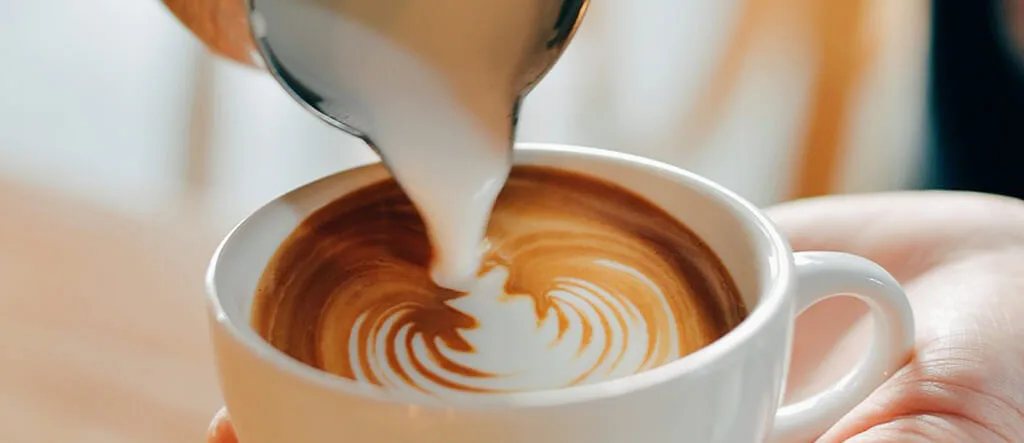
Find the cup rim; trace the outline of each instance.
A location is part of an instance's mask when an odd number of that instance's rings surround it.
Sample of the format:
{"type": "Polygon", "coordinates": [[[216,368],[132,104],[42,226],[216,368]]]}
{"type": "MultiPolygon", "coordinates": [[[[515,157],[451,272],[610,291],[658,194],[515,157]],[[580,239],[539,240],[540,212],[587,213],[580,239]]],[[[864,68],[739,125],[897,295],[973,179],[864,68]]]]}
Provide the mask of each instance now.
{"type": "Polygon", "coordinates": [[[206,298],[212,319],[234,340],[279,371],[342,394],[361,397],[378,402],[426,407],[487,409],[552,407],[605,399],[649,388],[686,375],[697,372],[732,353],[751,340],[786,308],[786,293],[793,277],[794,268],[791,248],[769,219],[754,205],[727,188],[693,172],[642,156],[594,148],[561,144],[539,143],[517,143],[514,150],[532,152],[586,156],[656,171],[670,175],[684,186],[711,193],[716,199],[730,207],[758,235],[765,239],[769,254],[768,273],[759,273],[760,296],[756,305],[742,322],[719,339],[706,346],[669,363],[638,373],[583,385],[533,391],[454,397],[436,401],[387,391],[316,369],[291,358],[262,339],[253,331],[248,335],[227,315],[220,301],[216,281],[221,259],[225,249],[247,222],[262,212],[265,208],[287,196],[300,192],[316,183],[343,175],[381,166],[380,161],[339,171],[301,185],[279,195],[253,211],[230,230],[217,247],[209,263],[205,278],[206,298]]]}

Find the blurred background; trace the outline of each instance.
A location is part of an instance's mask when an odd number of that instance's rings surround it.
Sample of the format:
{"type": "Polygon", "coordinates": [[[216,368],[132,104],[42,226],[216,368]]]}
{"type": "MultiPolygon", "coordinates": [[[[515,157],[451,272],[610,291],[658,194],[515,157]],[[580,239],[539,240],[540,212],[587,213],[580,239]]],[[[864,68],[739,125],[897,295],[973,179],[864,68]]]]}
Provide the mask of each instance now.
{"type": "MultiPolygon", "coordinates": [[[[362,144],[309,116],[261,72],[211,56],[158,0],[0,0],[0,359],[0,442],[198,442],[219,401],[206,334],[202,281],[205,265],[219,238],[242,217],[268,199],[319,176],[376,159],[362,144]]],[[[1017,0],[595,0],[570,50],[527,100],[520,123],[519,140],[580,144],[641,154],[688,168],[720,182],[759,205],[818,195],[918,188],[954,188],[1024,196],[1024,180],[1015,171],[1024,165],[1024,73],[1019,62],[1024,46],[1024,9],[1017,0]]]]}

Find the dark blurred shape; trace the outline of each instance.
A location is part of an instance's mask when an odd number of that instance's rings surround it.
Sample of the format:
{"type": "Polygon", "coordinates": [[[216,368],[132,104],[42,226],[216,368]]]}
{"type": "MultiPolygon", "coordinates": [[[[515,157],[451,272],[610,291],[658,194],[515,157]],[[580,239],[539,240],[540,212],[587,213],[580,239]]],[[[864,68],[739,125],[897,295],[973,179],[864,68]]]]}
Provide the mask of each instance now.
{"type": "Polygon", "coordinates": [[[929,147],[930,163],[925,185],[931,188],[978,191],[1024,198],[1024,122],[1024,65],[1018,58],[1009,37],[1010,20],[1002,0],[933,0],[932,51],[930,65],[929,106],[930,134],[929,147]]]}

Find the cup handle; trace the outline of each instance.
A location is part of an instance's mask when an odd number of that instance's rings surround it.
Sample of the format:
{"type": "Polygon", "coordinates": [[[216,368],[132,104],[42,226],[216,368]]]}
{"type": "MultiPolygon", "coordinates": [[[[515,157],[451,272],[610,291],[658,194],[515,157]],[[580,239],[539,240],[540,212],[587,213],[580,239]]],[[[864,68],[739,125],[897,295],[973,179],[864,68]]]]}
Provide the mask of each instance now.
{"type": "Polygon", "coordinates": [[[858,256],[836,252],[800,252],[795,254],[797,288],[795,309],[798,315],[811,306],[823,300],[839,295],[856,297],[868,305],[874,321],[873,336],[866,355],[859,364],[833,386],[807,399],[781,407],[777,412],[770,441],[782,443],[807,442],[819,437],[885,381],[908,360],[914,345],[914,322],[911,308],[906,295],[896,280],[878,264],[858,256]]]}

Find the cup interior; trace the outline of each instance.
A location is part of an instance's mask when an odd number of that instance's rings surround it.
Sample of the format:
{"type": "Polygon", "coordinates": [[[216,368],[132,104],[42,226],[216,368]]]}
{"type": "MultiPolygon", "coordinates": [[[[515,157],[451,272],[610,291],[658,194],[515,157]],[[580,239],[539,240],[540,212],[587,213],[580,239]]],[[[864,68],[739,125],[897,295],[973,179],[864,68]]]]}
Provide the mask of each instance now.
{"type": "MultiPolygon", "coordinates": [[[[647,199],[687,226],[704,241],[726,266],[737,285],[750,314],[746,320],[723,338],[696,352],[667,365],[629,377],[611,381],[627,383],[645,378],[657,378],[692,369],[738,345],[775,311],[783,308],[782,293],[787,285],[792,264],[788,246],[761,213],[749,203],[713,182],[683,170],[636,156],[588,148],[550,145],[518,145],[515,154],[515,164],[546,166],[592,176],[614,183],[647,199]]],[[[388,177],[386,169],[378,163],[342,172],[323,178],[289,192],[263,206],[242,222],[228,235],[215,254],[207,275],[207,292],[215,318],[256,353],[279,361],[302,373],[318,372],[292,360],[263,341],[250,326],[250,313],[257,285],[266,265],[279,246],[306,217],[330,202],[348,193],[388,177]]],[[[601,382],[568,389],[600,389],[601,382]]]]}

